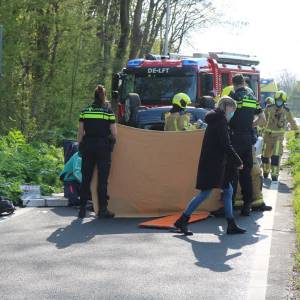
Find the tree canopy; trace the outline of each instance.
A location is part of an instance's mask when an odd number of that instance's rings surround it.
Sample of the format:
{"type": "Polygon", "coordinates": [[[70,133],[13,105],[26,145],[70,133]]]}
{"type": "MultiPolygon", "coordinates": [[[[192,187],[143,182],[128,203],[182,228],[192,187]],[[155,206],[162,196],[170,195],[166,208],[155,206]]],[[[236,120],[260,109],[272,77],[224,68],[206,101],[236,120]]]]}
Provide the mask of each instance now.
{"type": "MultiPolygon", "coordinates": [[[[9,0],[0,0],[0,24],[4,26],[3,77],[0,81],[0,134],[6,133],[12,128],[20,129],[28,138],[37,138],[46,140],[51,132],[65,133],[75,131],[80,109],[91,100],[93,89],[98,82],[106,86],[109,94],[112,73],[119,71],[129,58],[143,56],[152,51],[159,54],[162,50],[165,27],[166,0],[9,0]]],[[[205,24],[214,18],[215,9],[210,1],[202,0],[171,0],[171,17],[169,37],[169,51],[179,51],[184,38],[189,31],[205,24]]]]}

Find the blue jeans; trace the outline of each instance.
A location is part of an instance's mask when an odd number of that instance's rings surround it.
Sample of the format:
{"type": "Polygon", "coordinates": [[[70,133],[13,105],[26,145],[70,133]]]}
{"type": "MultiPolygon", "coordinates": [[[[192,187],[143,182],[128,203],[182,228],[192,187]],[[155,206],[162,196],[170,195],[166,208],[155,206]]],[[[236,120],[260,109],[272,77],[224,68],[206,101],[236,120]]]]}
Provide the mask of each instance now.
{"type": "MultiPolygon", "coordinates": [[[[208,198],[212,190],[203,190],[196,196],[191,200],[184,212],[184,215],[188,216],[192,216],[191,215],[196,208],[208,198]]],[[[233,218],[232,197],[233,193],[233,189],[231,185],[229,183],[229,187],[225,189],[223,189],[222,200],[224,203],[225,218],[233,218]]]]}

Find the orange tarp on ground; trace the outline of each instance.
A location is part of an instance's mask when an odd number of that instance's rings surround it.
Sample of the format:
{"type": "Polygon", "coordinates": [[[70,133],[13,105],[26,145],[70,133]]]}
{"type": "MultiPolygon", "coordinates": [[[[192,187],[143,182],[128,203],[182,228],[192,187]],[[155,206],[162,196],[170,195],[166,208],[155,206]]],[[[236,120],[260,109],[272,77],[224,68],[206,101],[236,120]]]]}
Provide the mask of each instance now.
{"type": "MultiPolygon", "coordinates": [[[[112,156],[112,166],[109,181],[109,188],[108,193],[110,197],[109,204],[109,209],[116,213],[117,216],[161,216],[179,212],[183,210],[190,199],[199,192],[195,188],[199,156],[204,135],[204,130],[189,131],[181,132],[168,132],[144,130],[118,125],[118,140],[112,156]]],[[[208,200],[199,207],[202,210],[212,211],[217,209],[221,206],[219,190],[214,190],[212,194],[208,200]]],[[[98,211],[96,171],[92,183],[92,195],[95,212],[98,211]]]]}
{"type": "MultiPolygon", "coordinates": [[[[177,214],[167,216],[159,218],[156,218],[149,221],[145,221],[145,222],[139,224],[139,227],[146,228],[154,228],[167,229],[174,228],[174,224],[179,217],[180,217],[181,213],[177,213],[177,214]]],[[[203,211],[202,211],[195,214],[192,214],[188,222],[188,223],[192,223],[207,219],[209,216],[209,212],[203,211]]]]}

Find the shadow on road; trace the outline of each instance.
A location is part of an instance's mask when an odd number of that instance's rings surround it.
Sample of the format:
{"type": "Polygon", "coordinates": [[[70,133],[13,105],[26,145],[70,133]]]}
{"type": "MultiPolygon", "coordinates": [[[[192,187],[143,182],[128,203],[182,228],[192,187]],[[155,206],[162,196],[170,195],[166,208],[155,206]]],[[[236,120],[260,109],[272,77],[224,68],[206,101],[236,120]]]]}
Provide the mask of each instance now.
{"type": "MultiPolygon", "coordinates": [[[[288,185],[284,182],[283,181],[279,181],[278,184],[278,191],[281,193],[285,193],[290,194],[292,191],[292,187],[288,185]]],[[[264,179],[263,183],[263,187],[269,189],[270,189],[271,185],[275,182],[272,182],[270,178],[266,178],[268,179],[264,179]]]]}
{"type": "Polygon", "coordinates": [[[266,235],[262,235],[258,233],[259,225],[255,222],[264,215],[261,213],[252,213],[251,218],[246,218],[248,219],[238,223],[247,229],[247,233],[242,235],[228,235],[216,228],[216,222],[212,222],[209,227],[199,226],[201,223],[197,224],[197,228],[193,228],[194,234],[209,233],[216,235],[219,241],[213,242],[208,242],[198,241],[193,238],[180,235],[175,235],[175,237],[190,243],[196,259],[197,259],[196,265],[200,267],[209,269],[215,272],[227,272],[233,269],[231,266],[227,264],[228,261],[234,258],[242,255],[242,251],[232,254],[228,254],[229,249],[240,250],[245,246],[253,244],[267,237],[266,235]]]}
{"type": "MultiPolygon", "coordinates": [[[[108,219],[88,218],[83,221],[76,218],[70,224],[65,227],[59,228],[52,233],[47,239],[48,242],[55,244],[58,249],[62,249],[70,246],[74,244],[85,243],[93,238],[98,235],[126,234],[143,233],[150,233],[163,232],[160,230],[146,229],[138,228],[138,224],[148,219],[143,218],[124,218],[108,219]]],[[[61,216],[77,216],[77,210],[71,209],[54,209],[56,214],[58,214],[61,216]],[[75,215],[74,210],[76,213],[75,215]]]]}
{"type": "MultiPolygon", "coordinates": [[[[202,222],[195,223],[191,226],[195,235],[191,238],[180,235],[175,235],[175,237],[191,244],[195,256],[197,260],[196,264],[200,267],[209,269],[216,272],[227,272],[231,270],[231,266],[226,263],[230,260],[243,254],[241,251],[233,254],[228,254],[229,249],[241,250],[244,246],[253,244],[267,237],[258,233],[259,225],[255,222],[264,215],[260,212],[252,213],[250,218],[239,218],[238,223],[247,229],[247,233],[243,235],[230,236],[225,233],[226,227],[226,221],[222,218],[211,218],[202,222]],[[204,242],[195,240],[195,236],[199,235],[201,239],[201,234],[212,234],[218,236],[218,241],[214,242],[204,242]],[[224,232],[219,229],[219,225],[224,225],[224,232]]],[[[88,218],[83,221],[79,219],[74,219],[69,225],[56,229],[47,239],[47,241],[54,244],[59,249],[63,249],[76,244],[85,243],[99,235],[155,233],[163,233],[170,234],[166,230],[138,228],[138,224],[146,220],[145,218],[126,218],[106,219],[88,218]]],[[[59,208],[54,210],[56,214],[63,216],[75,216],[76,210],[68,210],[59,208]]]]}
{"type": "Polygon", "coordinates": [[[284,182],[280,182],[279,181],[278,190],[280,193],[284,193],[291,194],[292,192],[292,188],[285,183],[284,182]]]}

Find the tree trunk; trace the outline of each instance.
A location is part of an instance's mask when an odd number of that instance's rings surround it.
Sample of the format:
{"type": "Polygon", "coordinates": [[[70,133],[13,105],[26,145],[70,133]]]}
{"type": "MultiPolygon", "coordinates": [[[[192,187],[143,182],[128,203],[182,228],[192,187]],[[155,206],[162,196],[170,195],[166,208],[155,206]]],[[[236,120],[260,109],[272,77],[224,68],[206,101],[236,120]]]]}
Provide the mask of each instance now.
{"type": "MultiPolygon", "coordinates": [[[[37,18],[40,18],[41,20],[39,20],[36,28],[36,37],[35,41],[36,51],[37,55],[33,61],[32,67],[33,75],[33,81],[34,81],[31,105],[31,111],[33,118],[38,119],[39,117],[39,107],[38,109],[39,104],[43,103],[41,100],[43,92],[42,84],[44,79],[45,71],[45,66],[48,61],[49,52],[48,41],[49,43],[50,30],[47,23],[43,22],[42,20],[45,16],[44,10],[41,8],[37,10],[37,18]]],[[[48,14],[49,12],[45,13],[48,14]]]]}
{"type": "Polygon", "coordinates": [[[151,26],[151,21],[153,18],[153,13],[155,6],[155,4],[154,0],[150,0],[150,2],[147,17],[145,25],[145,28],[143,33],[142,44],[140,52],[140,54],[139,54],[141,57],[145,55],[146,54],[146,50],[145,48],[147,45],[148,38],[151,26]]]}
{"type": "Polygon", "coordinates": [[[159,15],[158,17],[157,14],[154,15],[155,19],[157,19],[158,18],[157,23],[153,23],[151,31],[149,37],[149,39],[144,49],[145,49],[145,54],[146,54],[152,51],[151,50],[158,35],[159,30],[162,26],[162,24],[164,17],[166,13],[166,6],[161,13],[160,17],[159,15]]]}
{"type": "Polygon", "coordinates": [[[59,42],[59,38],[60,40],[61,33],[59,29],[57,18],[59,9],[59,4],[57,3],[53,3],[53,9],[56,17],[55,20],[55,32],[52,44],[50,48],[50,68],[48,74],[48,80],[53,78],[55,69],[55,64],[57,53],[57,49],[59,42]]]}
{"type": "Polygon", "coordinates": [[[122,67],[127,51],[129,35],[130,30],[129,21],[129,16],[130,0],[124,0],[120,1],[120,16],[121,34],[119,40],[116,56],[113,71],[115,72],[119,71],[122,67]]]}
{"type": "Polygon", "coordinates": [[[115,23],[118,23],[119,13],[119,0],[114,0],[110,1],[98,1],[94,4],[98,6],[97,7],[98,16],[101,22],[99,26],[98,25],[98,30],[97,35],[99,39],[101,52],[99,53],[99,57],[101,57],[100,62],[99,81],[104,85],[111,69],[112,53],[113,45],[115,41],[116,32],[118,28],[115,23]]]}
{"type": "Polygon", "coordinates": [[[129,59],[131,59],[136,58],[141,45],[142,37],[142,33],[140,28],[141,24],[142,9],[143,5],[143,0],[138,0],[136,6],[134,14],[134,19],[132,27],[132,32],[131,36],[130,49],[129,59]]]}

